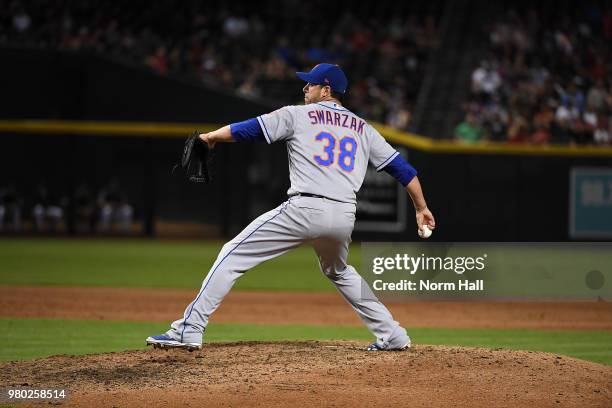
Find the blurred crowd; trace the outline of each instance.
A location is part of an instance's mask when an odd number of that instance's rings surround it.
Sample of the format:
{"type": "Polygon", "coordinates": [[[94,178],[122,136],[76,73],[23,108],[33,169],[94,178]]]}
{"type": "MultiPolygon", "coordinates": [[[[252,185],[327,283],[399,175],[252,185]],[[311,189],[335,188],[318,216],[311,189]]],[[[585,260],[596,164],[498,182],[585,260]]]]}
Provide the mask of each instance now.
{"type": "Polygon", "coordinates": [[[44,183],[40,183],[35,190],[24,196],[12,185],[0,187],[0,232],[62,233],[68,231],[68,225],[73,222],[75,232],[82,233],[110,232],[115,233],[129,233],[133,227],[134,209],[116,181],[111,181],[96,194],[84,183],[79,186],[70,197],[52,190],[44,183]]]}
{"type": "Polygon", "coordinates": [[[341,64],[349,75],[350,83],[345,103],[352,111],[369,119],[379,121],[400,129],[408,127],[428,56],[439,44],[438,21],[442,6],[441,0],[434,0],[423,4],[383,1],[373,3],[361,2],[345,4],[316,0],[305,2],[296,0],[247,2],[203,2],[194,0],[176,1],[167,0],[118,2],[110,0],[60,0],[52,2],[40,0],[0,0],[0,44],[70,50],[90,50],[144,64],[162,75],[182,75],[253,98],[262,98],[276,105],[301,102],[301,83],[295,79],[295,71],[306,70],[323,61],[341,64]]]}
{"type": "Polygon", "coordinates": [[[540,145],[555,143],[612,145],[612,7],[608,4],[607,8],[580,2],[561,3],[552,9],[545,3],[534,3],[520,12],[508,11],[505,16],[492,22],[487,28],[489,47],[486,58],[473,70],[471,78],[471,98],[464,104],[465,118],[455,129],[455,138],[468,143],[483,139],[540,145]]]}

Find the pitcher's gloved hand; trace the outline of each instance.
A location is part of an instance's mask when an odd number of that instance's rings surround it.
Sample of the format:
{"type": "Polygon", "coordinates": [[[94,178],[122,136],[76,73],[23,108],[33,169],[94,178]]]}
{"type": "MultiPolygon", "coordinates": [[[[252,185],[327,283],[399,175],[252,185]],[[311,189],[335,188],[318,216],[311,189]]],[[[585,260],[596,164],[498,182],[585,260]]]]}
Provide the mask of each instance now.
{"type": "Polygon", "coordinates": [[[190,181],[198,183],[207,183],[211,181],[211,167],[213,154],[208,145],[200,139],[199,135],[202,133],[198,131],[194,131],[187,139],[185,143],[181,163],[181,165],[190,181]]]}

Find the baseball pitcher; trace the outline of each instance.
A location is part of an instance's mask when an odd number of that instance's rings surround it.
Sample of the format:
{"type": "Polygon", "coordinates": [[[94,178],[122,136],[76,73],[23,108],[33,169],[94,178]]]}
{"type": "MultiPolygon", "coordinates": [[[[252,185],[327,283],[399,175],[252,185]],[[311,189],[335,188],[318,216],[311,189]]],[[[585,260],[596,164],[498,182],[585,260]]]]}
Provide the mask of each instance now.
{"type": "Polygon", "coordinates": [[[235,283],[244,273],[262,262],[279,256],[304,243],[312,245],[317,255],[322,272],[334,283],[341,294],[353,308],[377,340],[367,348],[368,351],[409,349],[411,341],[406,331],[392,316],[389,311],[375,296],[353,266],[347,264],[347,257],[355,220],[356,194],[362,185],[369,162],[379,171],[386,171],[405,187],[413,202],[416,212],[416,222],[421,231],[425,225],[432,229],[436,227],[434,217],[427,207],[415,169],[368,123],[342,106],[340,100],[347,88],[348,80],[339,65],[323,63],[316,66],[308,73],[298,71],[297,76],[307,83],[303,89],[305,105],[286,106],[271,113],[241,122],[228,125],[210,133],[199,134],[200,141],[212,149],[216,143],[258,141],[270,143],[283,142],[287,145],[291,186],[288,192],[288,200],[276,208],[258,217],[233,239],[224,245],[207,275],[197,296],[187,307],[182,318],[172,323],[171,329],[164,334],[146,338],[147,344],[162,348],[175,347],[192,350],[201,348],[204,332],[211,316],[235,283]]]}

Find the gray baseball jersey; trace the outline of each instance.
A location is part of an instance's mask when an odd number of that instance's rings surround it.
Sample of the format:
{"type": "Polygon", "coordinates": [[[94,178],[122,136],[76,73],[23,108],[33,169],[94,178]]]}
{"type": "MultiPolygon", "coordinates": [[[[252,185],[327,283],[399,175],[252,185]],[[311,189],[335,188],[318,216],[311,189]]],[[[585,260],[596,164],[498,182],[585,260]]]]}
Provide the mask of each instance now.
{"type": "Polygon", "coordinates": [[[346,263],[355,219],[355,196],[364,179],[368,161],[380,170],[398,154],[375,129],[346,109],[333,103],[327,102],[301,106],[288,106],[257,118],[268,143],[284,140],[287,144],[291,184],[289,200],[254,220],[239,234],[224,245],[208,273],[196,298],[186,308],[183,318],[173,322],[167,336],[177,342],[201,344],[203,334],[212,313],[216,310],[235,282],[246,272],[264,261],[277,257],[304,243],[312,245],[319,261],[321,271],[329,278],[375,336],[380,348],[401,348],[411,343],[406,331],[392,316],[386,307],[377,299],[363,279],[352,266],[346,263]],[[295,193],[309,193],[323,197],[291,196],[295,193]]]}
{"type": "Polygon", "coordinates": [[[299,106],[287,106],[257,118],[267,142],[285,141],[287,145],[291,186],[287,194],[291,195],[300,192],[319,195],[343,202],[355,203],[357,193],[363,182],[369,161],[379,171],[399,154],[377,131],[364,120],[343,107],[331,102],[323,102],[299,106]]]}

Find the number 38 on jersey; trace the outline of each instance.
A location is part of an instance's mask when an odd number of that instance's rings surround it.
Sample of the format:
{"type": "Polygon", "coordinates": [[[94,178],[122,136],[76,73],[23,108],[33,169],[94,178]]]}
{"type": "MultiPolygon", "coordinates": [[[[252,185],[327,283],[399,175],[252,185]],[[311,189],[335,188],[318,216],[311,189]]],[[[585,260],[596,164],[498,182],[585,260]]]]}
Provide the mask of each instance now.
{"type": "Polygon", "coordinates": [[[335,163],[343,170],[347,172],[351,172],[355,165],[355,157],[357,149],[357,142],[352,136],[344,136],[338,141],[330,132],[320,132],[315,136],[315,140],[323,143],[323,153],[314,156],[314,160],[321,166],[328,167],[335,163]],[[336,151],[336,146],[338,147],[337,152],[336,151]]]}

